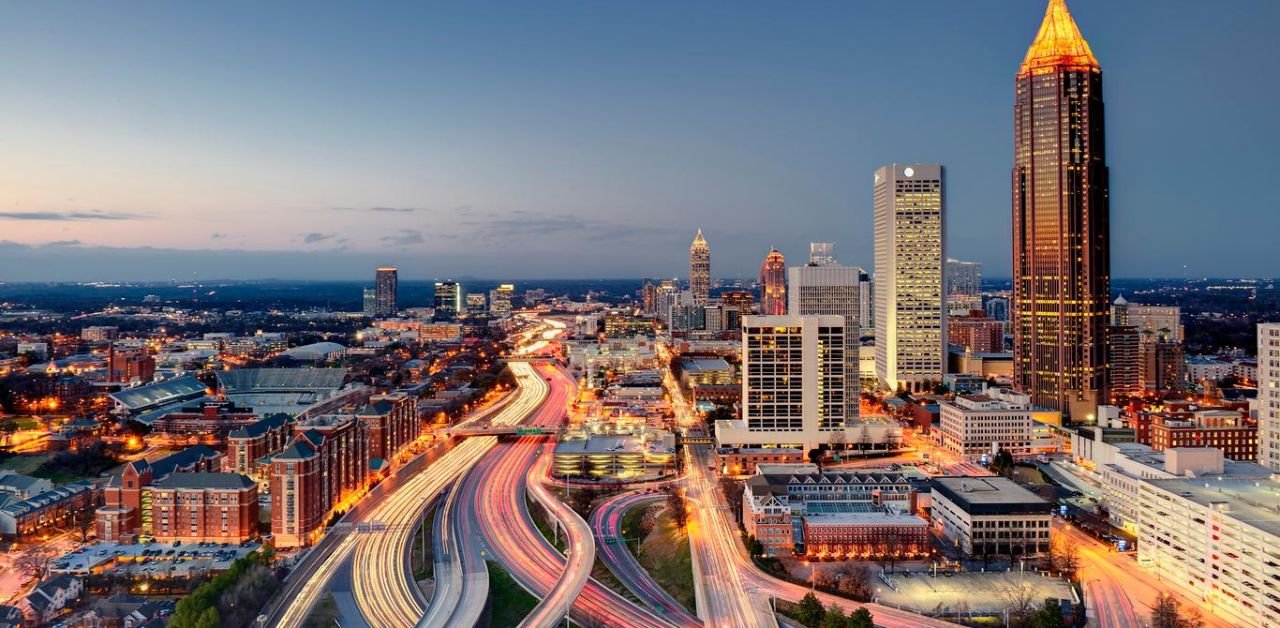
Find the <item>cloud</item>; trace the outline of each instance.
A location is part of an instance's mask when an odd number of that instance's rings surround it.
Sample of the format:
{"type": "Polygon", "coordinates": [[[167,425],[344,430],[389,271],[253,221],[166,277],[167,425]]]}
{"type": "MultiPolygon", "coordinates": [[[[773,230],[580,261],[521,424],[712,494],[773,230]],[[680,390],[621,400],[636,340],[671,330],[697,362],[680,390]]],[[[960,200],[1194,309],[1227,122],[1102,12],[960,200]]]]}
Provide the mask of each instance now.
{"type": "Polygon", "coordinates": [[[229,237],[228,234],[222,233],[214,233],[210,235],[210,239],[223,239],[229,237]]]}
{"type": "Polygon", "coordinates": [[[504,214],[486,213],[456,224],[470,233],[466,237],[489,241],[504,241],[530,237],[549,238],[566,234],[582,240],[613,241],[633,239],[638,237],[669,236],[677,232],[676,228],[658,225],[634,225],[587,218],[571,213],[544,214],[522,210],[514,210],[504,214]]]}
{"type": "Polygon", "coordinates": [[[302,235],[304,244],[312,244],[322,242],[334,238],[337,234],[328,233],[330,234],[314,232],[302,235]]]}
{"type": "Polygon", "coordinates": [[[404,246],[423,243],[425,240],[421,232],[413,229],[401,229],[398,235],[381,237],[379,241],[389,244],[399,246],[404,246]]]}
{"type": "Polygon", "coordinates": [[[125,212],[113,212],[101,210],[90,210],[88,211],[75,211],[59,212],[49,211],[27,212],[0,212],[0,220],[41,221],[111,221],[144,220],[149,218],[145,215],[125,212]]]}
{"type": "Polygon", "coordinates": [[[366,212],[387,213],[413,213],[421,211],[425,211],[425,208],[413,207],[400,207],[378,206],[360,208],[350,207],[335,207],[330,209],[337,211],[366,212]]]}
{"type": "Polygon", "coordinates": [[[55,247],[64,246],[80,246],[84,244],[81,240],[75,239],[77,240],[63,240],[48,242],[45,246],[55,247]]]}

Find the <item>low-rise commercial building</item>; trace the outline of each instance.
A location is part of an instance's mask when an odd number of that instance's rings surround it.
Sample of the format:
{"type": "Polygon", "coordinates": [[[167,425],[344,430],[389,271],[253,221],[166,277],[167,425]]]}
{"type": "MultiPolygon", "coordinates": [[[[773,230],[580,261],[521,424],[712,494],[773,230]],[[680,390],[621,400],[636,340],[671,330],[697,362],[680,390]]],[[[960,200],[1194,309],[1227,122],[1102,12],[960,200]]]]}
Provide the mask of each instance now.
{"type": "Polygon", "coordinates": [[[558,476],[600,479],[628,480],[665,477],[675,472],[676,460],[674,435],[663,430],[645,429],[631,434],[593,434],[582,432],[575,432],[562,435],[554,450],[553,472],[558,476]]]}
{"type": "Polygon", "coordinates": [[[1008,451],[1016,458],[1027,458],[1052,447],[1052,441],[1043,439],[1037,429],[1029,396],[1008,390],[988,388],[983,393],[956,396],[954,401],[941,401],[939,427],[941,443],[948,450],[971,459],[993,454],[1000,450],[1008,451]]]}
{"type": "Polygon", "coordinates": [[[1023,555],[1045,552],[1049,549],[1052,514],[1052,504],[1005,477],[941,477],[931,480],[932,523],[936,534],[968,556],[1009,555],[1023,555]]]}
{"type": "Polygon", "coordinates": [[[918,509],[918,496],[921,489],[927,489],[927,479],[917,473],[879,469],[821,471],[813,464],[763,464],[745,483],[743,499],[743,524],[747,533],[759,541],[768,555],[804,555],[816,558],[849,558],[887,555],[920,556],[928,553],[928,523],[913,513],[918,509]]]}
{"type": "Polygon", "coordinates": [[[88,481],[77,481],[22,499],[6,497],[0,499],[0,537],[12,540],[21,540],[59,529],[71,529],[77,521],[76,517],[91,517],[94,509],[100,501],[102,493],[88,481]]]}

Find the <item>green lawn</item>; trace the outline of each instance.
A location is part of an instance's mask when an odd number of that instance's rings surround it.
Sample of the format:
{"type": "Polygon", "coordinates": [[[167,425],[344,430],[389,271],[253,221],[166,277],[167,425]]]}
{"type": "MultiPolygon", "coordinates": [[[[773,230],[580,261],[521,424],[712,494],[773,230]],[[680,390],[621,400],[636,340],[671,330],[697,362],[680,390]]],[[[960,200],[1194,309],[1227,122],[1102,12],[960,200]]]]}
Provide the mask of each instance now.
{"type": "Polygon", "coordinates": [[[48,457],[46,454],[36,454],[30,455],[20,454],[5,457],[0,463],[0,469],[13,471],[16,473],[24,475],[32,475],[48,457]]]}
{"type": "Polygon", "coordinates": [[[437,508],[433,507],[427,514],[422,525],[414,536],[411,551],[411,565],[414,571],[415,580],[420,581],[434,578],[434,561],[432,537],[433,522],[437,508]]]}
{"type": "Polygon", "coordinates": [[[333,595],[330,593],[324,595],[312,610],[310,614],[303,624],[304,628],[335,628],[341,625],[338,621],[341,615],[333,595]]]}
{"type": "Polygon", "coordinates": [[[1038,468],[1030,467],[1014,466],[1012,473],[1013,479],[1018,482],[1025,485],[1039,486],[1046,484],[1041,472],[1038,468]]]}
{"type": "Polygon", "coordinates": [[[492,562],[487,562],[489,577],[489,598],[491,610],[490,627],[518,626],[530,612],[536,607],[538,600],[523,589],[503,568],[492,562]]]}
{"type": "Polygon", "coordinates": [[[542,505],[537,503],[530,499],[527,499],[527,507],[533,520],[535,525],[542,534],[560,553],[564,553],[564,541],[553,532],[553,523],[547,520],[545,510],[542,505]]]}
{"type": "Polygon", "coordinates": [[[692,613],[696,613],[696,598],[689,541],[685,530],[676,528],[668,513],[664,511],[657,519],[656,526],[642,544],[638,560],[656,582],[692,613]]]}

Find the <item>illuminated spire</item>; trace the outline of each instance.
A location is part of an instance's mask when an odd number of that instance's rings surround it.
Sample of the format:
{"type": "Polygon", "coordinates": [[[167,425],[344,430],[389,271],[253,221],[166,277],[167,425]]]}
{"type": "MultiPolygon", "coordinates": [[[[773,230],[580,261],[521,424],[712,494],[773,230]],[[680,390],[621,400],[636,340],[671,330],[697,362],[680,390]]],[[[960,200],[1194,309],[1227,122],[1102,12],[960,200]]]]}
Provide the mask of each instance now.
{"type": "Polygon", "coordinates": [[[700,228],[699,230],[698,228],[696,236],[693,242],[694,245],[702,244],[706,245],[706,241],[700,228]]]}
{"type": "Polygon", "coordinates": [[[1041,26],[1022,63],[1019,73],[1065,66],[1074,67],[1101,68],[1072,18],[1064,0],[1050,0],[1041,26]]]}

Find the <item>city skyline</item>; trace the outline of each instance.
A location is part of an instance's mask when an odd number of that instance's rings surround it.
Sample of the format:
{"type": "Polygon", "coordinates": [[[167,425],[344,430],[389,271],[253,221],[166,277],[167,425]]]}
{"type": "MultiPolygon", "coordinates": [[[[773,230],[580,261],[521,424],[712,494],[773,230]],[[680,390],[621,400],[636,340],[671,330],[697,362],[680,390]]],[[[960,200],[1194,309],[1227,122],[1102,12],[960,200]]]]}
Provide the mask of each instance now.
{"type": "MultiPolygon", "coordinates": [[[[345,16],[323,11],[293,25],[279,9],[245,32],[231,32],[232,17],[211,8],[157,8],[154,18],[173,27],[153,40],[129,37],[139,25],[122,16],[36,6],[16,8],[9,23],[40,22],[55,26],[10,33],[7,58],[28,88],[0,107],[10,145],[0,176],[0,262],[11,268],[4,280],[159,280],[190,277],[360,279],[369,265],[397,264],[410,276],[580,277],[584,266],[546,258],[569,244],[598,259],[590,274],[615,277],[683,274],[673,255],[619,255],[619,251],[678,251],[699,225],[717,242],[717,277],[748,277],[770,244],[795,258],[813,238],[838,242],[848,264],[871,267],[869,182],[856,175],[892,160],[941,162],[951,170],[950,253],[984,263],[990,277],[1010,276],[1006,181],[1010,165],[1007,85],[1043,11],[1042,3],[921,6],[918,27],[936,36],[928,47],[906,51],[883,44],[902,34],[880,7],[818,8],[782,13],[749,4],[735,21],[717,20],[717,6],[692,9],[689,29],[667,25],[662,10],[594,7],[578,16],[531,8],[521,21],[472,9],[428,21],[400,6],[362,19],[368,28],[427,28],[423,44],[371,45],[362,36],[323,53],[308,38],[334,31],[345,16]],[[639,48],[658,35],[668,48],[643,59],[607,47],[608,35],[626,36],[639,48]],[[502,36],[489,54],[463,61],[477,34],[502,36]],[[884,68],[933,71],[935,82],[905,82],[884,68]],[[442,49],[449,56],[407,76],[405,70],[442,49]],[[505,88],[526,101],[524,110],[493,97],[505,88]],[[867,86],[912,99],[865,99],[867,86]],[[588,103],[558,95],[598,86],[588,103]],[[472,70],[482,86],[464,86],[455,73],[472,70]],[[604,30],[590,38],[580,31],[588,16],[604,30]],[[518,63],[510,55],[531,45],[537,52],[518,63]],[[155,60],[160,46],[172,46],[173,59],[155,60]],[[264,29],[283,29],[279,42],[270,43],[264,29]],[[512,161],[537,165],[512,176],[512,161]],[[459,113],[473,99],[486,105],[459,113]],[[517,262],[512,249],[534,254],[517,262]]],[[[1278,217],[1239,190],[1211,183],[1239,163],[1268,165],[1266,101],[1248,60],[1270,57],[1276,44],[1258,31],[1278,13],[1273,3],[1242,3],[1230,14],[1191,3],[1108,3],[1080,0],[1071,8],[1115,82],[1108,91],[1108,160],[1120,184],[1112,188],[1114,276],[1265,276],[1277,270],[1267,255],[1264,237],[1278,217]],[[1229,210],[1252,229],[1188,229],[1205,210],[1229,210]],[[1202,90],[1165,91],[1188,73],[1200,76],[1202,90]],[[1168,126],[1193,116],[1197,128],[1172,140],[1168,126]],[[1225,43],[1212,32],[1235,32],[1225,43]]]]}

